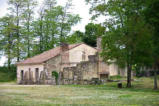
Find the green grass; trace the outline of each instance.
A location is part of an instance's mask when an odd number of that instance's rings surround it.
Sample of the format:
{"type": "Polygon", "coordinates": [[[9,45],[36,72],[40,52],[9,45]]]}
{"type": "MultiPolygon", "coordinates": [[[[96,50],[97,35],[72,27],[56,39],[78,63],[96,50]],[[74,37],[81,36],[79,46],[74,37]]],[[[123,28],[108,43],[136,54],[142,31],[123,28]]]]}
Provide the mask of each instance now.
{"type": "Polygon", "coordinates": [[[106,85],[60,85],[56,86],[42,85],[17,85],[14,83],[1,83],[0,86],[0,106],[44,106],[65,105],[93,105],[120,106],[159,106],[159,91],[152,90],[153,86],[153,80],[150,78],[138,78],[132,83],[134,87],[130,88],[125,88],[126,84],[124,81],[123,84],[124,88],[120,89],[117,88],[117,82],[109,83],[104,84],[106,85]]]}

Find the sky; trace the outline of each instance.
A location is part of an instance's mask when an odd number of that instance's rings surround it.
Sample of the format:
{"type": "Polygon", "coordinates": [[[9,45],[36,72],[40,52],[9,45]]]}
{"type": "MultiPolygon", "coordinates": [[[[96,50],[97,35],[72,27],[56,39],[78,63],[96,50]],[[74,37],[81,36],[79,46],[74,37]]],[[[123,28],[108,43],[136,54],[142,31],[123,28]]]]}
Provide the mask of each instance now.
{"type": "MultiPolygon", "coordinates": [[[[91,23],[90,18],[91,16],[89,14],[89,7],[91,6],[87,5],[86,4],[85,0],[72,0],[73,8],[73,10],[70,10],[75,14],[79,14],[81,18],[81,22],[80,22],[72,28],[72,32],[78,30],[79,30],[83,32],[85,28],[85,24],[86,26],[90,21],[91,23]]],[[[8,0],[0,0],[0,17],[2,17],[6,14],[8,10],[6,9],[9,7],[7,3],[8,0]]],[[[6,60],[7,60],[5,56],[1,56],[0,59],[0,66],[3,66],[6,60]]],[[[67,0],[57,0],[59,5],[64,5],[66,1],[67,0]]],[[[43,0],[37,0],[41,6],[42,2],[43,4],[43,0]]],[[[37,11],[38,9],[40,7],[37,7],[37,11]]]]}

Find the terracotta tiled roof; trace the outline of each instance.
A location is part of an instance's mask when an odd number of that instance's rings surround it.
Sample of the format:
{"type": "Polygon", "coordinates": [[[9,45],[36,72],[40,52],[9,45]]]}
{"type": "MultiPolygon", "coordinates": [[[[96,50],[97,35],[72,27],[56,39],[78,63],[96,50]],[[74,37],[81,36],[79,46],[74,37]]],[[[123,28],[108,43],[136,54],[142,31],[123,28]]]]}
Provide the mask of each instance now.
{"type": "MultiPolygon", "coordinates": [[[[54,48],[50,50],[44,52],[31,58],[29,58],[23,61],[17,63],[17,65],[21,64],[25,64],[23,65],[28,64],[35,64],[42,63],[60,54],[61,52],[61,47],[60,46],[55,48],[54,48]]],[[[75,47],[79,46],[80,45],[84,43],[80,43],[78,44],[73,44],[69,45],[69,50],[74,48],[75,47]]]]}

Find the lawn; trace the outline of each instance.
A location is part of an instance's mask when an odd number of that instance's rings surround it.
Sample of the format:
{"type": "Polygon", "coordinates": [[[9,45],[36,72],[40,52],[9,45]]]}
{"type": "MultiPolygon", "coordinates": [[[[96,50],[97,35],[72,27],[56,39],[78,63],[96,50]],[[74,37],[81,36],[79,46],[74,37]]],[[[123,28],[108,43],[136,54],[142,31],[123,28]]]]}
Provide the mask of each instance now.
{"type": "MultiPolygon", "coordinates": [[[[117,82],[106,83],[105,85],[60,85],[56,86],[46,85],[17,85],[13,82],[9,83],[0,83],[0,106],[42,106],[63,105],[96,105],[117,106],[159,106],[159,91],[155,91],[152,89],[153,85],[153,79],[149,78],[135,78],[135,81],[133,82],[133,86],[131,89],[125,88],[120,89],[116,88],[117,82]]],[[[124,83],[124,88],[125,86],[125,81],[124,83]]]]}

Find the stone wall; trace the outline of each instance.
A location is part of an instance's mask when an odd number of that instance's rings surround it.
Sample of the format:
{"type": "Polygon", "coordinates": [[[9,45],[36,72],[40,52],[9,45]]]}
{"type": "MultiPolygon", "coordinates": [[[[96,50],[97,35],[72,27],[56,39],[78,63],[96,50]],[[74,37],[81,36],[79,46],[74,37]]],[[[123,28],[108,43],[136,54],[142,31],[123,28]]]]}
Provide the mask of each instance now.
{"type": "Polygon", "coordinates": [[[50,84],[55,85],[56,84],[55,79],[54,77],[50,77],[52,78],[48,77],[48,75],[46,71],[41,71],[40,74],[39,78],[37,80],[33,80],[35,79],[35,76],[33,76],[33,72],[31,71],[26,71],[24,74],[24,76],[22,80],[21,80],[19,84],[23,84],[27,85],[34,84],[47,84],[45,85],[50,84]]]}
{"type": "Polygon", "coordinates": [[[99,60],[98,54],[95,55],[92,55],[88,56],[89,60],[90,61],[84,61],[77,64],[77,66],[71,67],[65,67],[61,73],[60,74],[60,80],[61,84],[92,84],[92,82],[94,79],[98,79],[104,82],[108,79],[109,76],[118,75],[120,75],[125,76],[126,72],[125,69],[122,69],[118,67],[119,66],[114,63],[110,65],[108,65],[108,64],[104,62],[99,60]]]}
{"type": "Polygon", "coordinates": [[[40,69],[39,70],[39,72],[38,76],[40,76],[41,71],[45,70],[44,69],[44,65],[42,64],[34,64],[30,65],[18,65],[17,68],[17,82],[18,84],[29,83],[27,84],[32,83],[36,83],[36,80],[35,75],[36,77],[35,72],[36,68],[40,69]],[[25,82],[21,80],[27,80],[25,82]],[[33,81],[28,81],[31,80],[33,81]],[[23,70],[23,74],[22,72],[23,70]]]}
{"type": "MultiPolygon", "coordinates": [[[[123,72],[123,69],[119,69],[117,65],[113,64],[109,65],[102,61],[102,58],[98,55],[97,50],[87,45],[83,44],[78,47],[79,48],[74,48],[70,50],[68,50],[68,45],[63,45],[63,49],[62,47],[61,50],[62,52],[58,55],[41,64],[33,65],[18,65],[17,74],[17,82],[20,84],[56,84],[55,82],[55,78],[52,78],[52,71],[55,71],[59,73],[59,78],[58,80],[59,84],[90,84],[92,83],[92,79],[98,79],[103,80],[103,78],[105,79],[109,77],[109,75],[116,75],[120,74],[125,75],[125,72],[123,72]],[[38,78],[35,77],[37,77],[36,68],[40,69],[39,70],[38,74],[38,78]],[[21,71],[23,70],[23,80],[21,76],[21,71]]],[[[100,46],[100,43],[97,45],[100,46]]]]}
{"type": "Polygon", "coordinates": [[[60,84],[90,84],[92,83],[92,79],[95,78],[99,78],[98,75],[98,62],[97,58],[99,58],[95,55],[90,56],[88,57],[89,59],[89,61],[85,61],[81,62],[74,67],[68,67],[64,68],[61,76],[60,80],[62,83],[60,84]]]}
{"type": "MultiPolygon", "coordinates": [[[[89,61],[88,56],[93,55],[95,55],[97,53],[97,49],[96,49],[85,44],[81,44],[81,45],[70,50],[69,51],[69,59],[70,63],[74,63],[72,62],[78,63],[82,61],[88,61],[88,59],[89,61]]],[[[76,66],[75,64],[74,66],[76,66]]]]}

